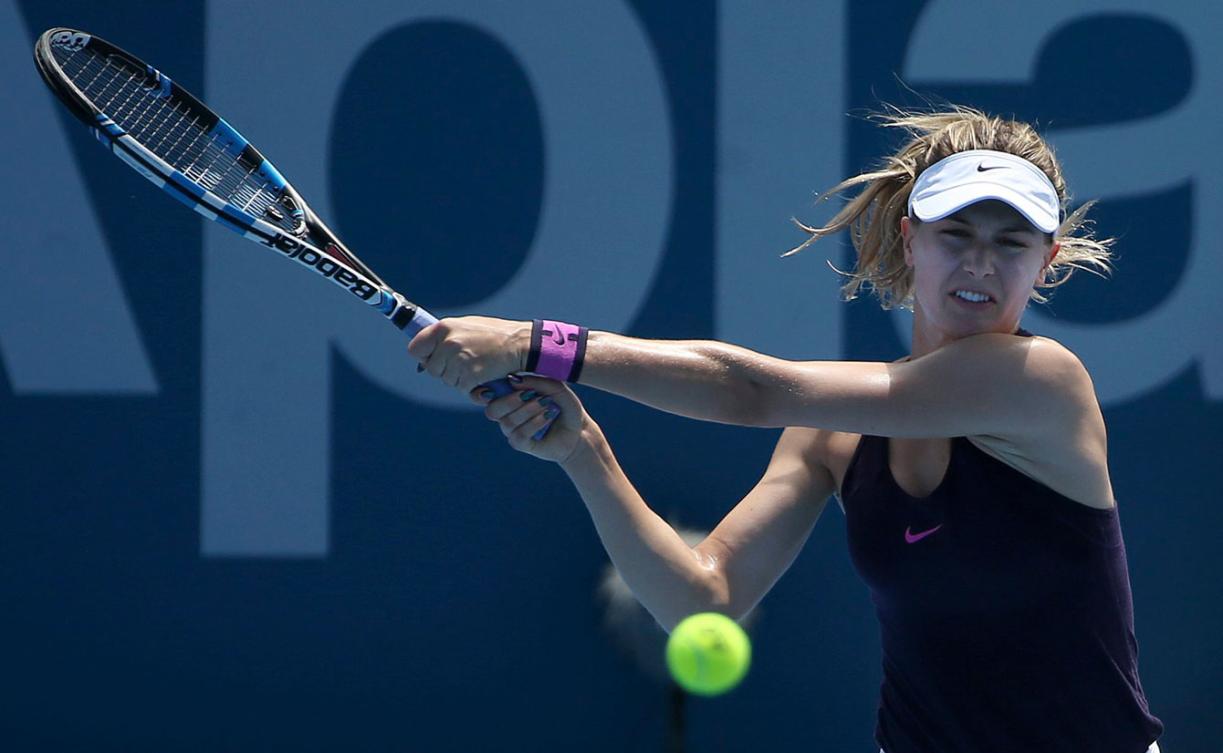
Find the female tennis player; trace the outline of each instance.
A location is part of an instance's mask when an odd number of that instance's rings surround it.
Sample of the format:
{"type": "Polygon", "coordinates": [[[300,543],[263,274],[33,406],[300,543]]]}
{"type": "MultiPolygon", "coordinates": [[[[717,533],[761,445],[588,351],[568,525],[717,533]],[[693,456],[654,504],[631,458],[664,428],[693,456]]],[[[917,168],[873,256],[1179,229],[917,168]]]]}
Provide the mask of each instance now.
{"type": "Polygon", "coordinates": [[[912,353],[893,363],[787,361],[719,342],[641,340],[550,321],[524,323],[477,317],[445,320],[421,332],[408,347],[427,371],[480,400],[514,448],[560,464],[581,494],[610,557],[638,598],[667,630],[688,614],[714,609],[739,619],[761,599],[792,563],[832,494],[844,509],[851,560],[870,590],[882,630],[883,675],[875,739],[886,753],[1156,753],[1163,725],[1149,710],[1139,677],[1126,556],[1107,465],[1105,424],[1087,370],[1068,348],[1019,327],[1026,306],[1077,268],[1107,269],[1109,241],[1095,241],[1084,228],[1087,205],[1065,218],[1068,194],[1055,153],[1030,125],[963,108],[937,113],[892,112],[881,120],[911,136],[879,169],[843,181],[831,193],[863,187],[825,227],[803,227],[811,236],[796,251],[831,233],[849,228],[858,258],[844,290],[851,297],[867,286],[886,308],[899,305],[913,310],[912,353]],[[691,548],[647,506],[623,473],[599,427],[561,379],[590,385],[675,414],[743,426],[786,427],[761,480],[699,545],[691,548]],[[489,401],[479,384],[520,370],[546,375],[522,377],[514,394],[489,401]]]}

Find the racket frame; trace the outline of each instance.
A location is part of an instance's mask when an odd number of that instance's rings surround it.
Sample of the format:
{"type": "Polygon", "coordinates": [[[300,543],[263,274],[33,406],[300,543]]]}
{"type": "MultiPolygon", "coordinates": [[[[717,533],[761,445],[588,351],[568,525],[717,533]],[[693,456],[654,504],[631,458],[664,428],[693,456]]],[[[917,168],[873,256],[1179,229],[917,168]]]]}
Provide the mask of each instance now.
{"type": "Polygon", "coordinates": [[[199,214],[318,273],[353,294],[359,300],[380,312],[399,328],[413,335],[438,319],[393,290],[339,240],[265,156],[213,110],[167,76],[135,56],[97,36],[69,28],[59,27],[46,30],[33,48],[36,67],[46,84],[77,118],[90,128],[99,142],[152,183],[199,214]],[[104,112],[66,75],[51,50],[58,45],[77,52],[91,46],[98,55],[115,58],[145,74],[160,97],[169,97],[212,124],[211,130],[231,140],[226,150],[252,165],[259,165],[258,172],[301,212],[300,230],[290,232],[248,212],[198,184],[141,143],[104,112]]]}
{"type": "MultiPolygon", "coordinates": [[[[321,274],[382,314],[410,337],[439,320],[389,287],[337,238],[274,166],[251,143],[207,105],[152,66],[100,37],[71,28],[56,27],[42,33],[33,48],[36,67],[47,86],[95,135],[102,144],[139,173],[192,210],[321,274]],[[258,167],[257,171],[288,199],[294,219],[293,233],[252,215],[195,182],[128,133],[74,84],[53,56],[52,47],[63,46],[78,51],[95,44],[100,55],[113,56],[145,75],[162,97],[172,97],[212,123],[209,133],[218,132],[228,141],[224,150],[258,167]]],[[[516,391],[507,378],[499,378],[483,385],[500,397],[516,391]]],[[[534,436],[541,440],[548,430],[547,426],[534,436]]]]}

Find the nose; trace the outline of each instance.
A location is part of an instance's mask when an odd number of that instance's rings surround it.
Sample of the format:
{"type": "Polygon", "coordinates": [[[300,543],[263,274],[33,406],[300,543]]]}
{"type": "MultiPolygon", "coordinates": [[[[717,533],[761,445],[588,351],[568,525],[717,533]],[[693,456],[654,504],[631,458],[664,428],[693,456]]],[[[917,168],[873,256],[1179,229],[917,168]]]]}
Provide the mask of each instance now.
{"type": "Polygon", "coordinates": [[[965,271],[977,277],[982,277],[994,274],[994,261],[992,251],[984,244],[974,244],[962,258],[962,265],[965,271]]]}

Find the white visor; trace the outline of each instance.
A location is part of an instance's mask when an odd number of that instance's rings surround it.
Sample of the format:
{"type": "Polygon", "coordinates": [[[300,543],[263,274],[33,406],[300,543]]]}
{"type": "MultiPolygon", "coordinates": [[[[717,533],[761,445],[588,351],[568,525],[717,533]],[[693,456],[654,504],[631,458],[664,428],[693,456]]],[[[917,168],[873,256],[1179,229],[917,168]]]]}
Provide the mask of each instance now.
{"type": "Polygon", "coordinates": [[[1053,233],[1060,225],[1060,206],[1056,190],[1044,172],[1027,160],[1008,153],[990,150],[971,150],[954,154],[933,164],[919,175],[910,194],[908,206],[909,215],[928,222],[942,219],[972,204],[989,199],[1002,201],[1014,208],[1044,233],[1053,233]]]}

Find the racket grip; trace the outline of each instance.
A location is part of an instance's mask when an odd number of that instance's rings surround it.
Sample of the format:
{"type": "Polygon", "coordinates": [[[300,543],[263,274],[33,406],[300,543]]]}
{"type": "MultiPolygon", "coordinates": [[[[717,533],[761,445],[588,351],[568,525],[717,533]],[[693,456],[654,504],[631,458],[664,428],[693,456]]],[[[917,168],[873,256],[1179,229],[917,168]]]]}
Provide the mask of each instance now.
{"type": "Polygon", "coordinates": [[[481,385],[481,387],[490,389],[494,392],[496,397],[501,397],[510,394],[514,391],[513,387],[507,378],[501,378],[481,385]]]}
{"type": "MultiPolygon", "coordinates": [[[[411,317],[400,326],[410,340],[425,328],[438,322],[437,318],[423,308],[414,306],[411,317]]],[[[405,308],[395,310],[395,314],[391,316],[392,322],[398,324],[403,311],[410,310],[405,308]]],[[[401,297],[401,307],[403,305],[401,297]]]]}
{"type": "MultiPolygon", "coordinates": [[[[401,329],[411,338],[427,327],[437,322],[437,318],[421,307],[416,307],[413,316],[401,329]]],[[[481,387],[491,389],[497,398],[513,393],[514,389],[507,378],[502,378],[481,385],[481,387]]],[[[537,441],[542,440],[547,434],[551,425],[549,424],[535,434],[532,438],[537,441]]]]}

